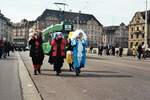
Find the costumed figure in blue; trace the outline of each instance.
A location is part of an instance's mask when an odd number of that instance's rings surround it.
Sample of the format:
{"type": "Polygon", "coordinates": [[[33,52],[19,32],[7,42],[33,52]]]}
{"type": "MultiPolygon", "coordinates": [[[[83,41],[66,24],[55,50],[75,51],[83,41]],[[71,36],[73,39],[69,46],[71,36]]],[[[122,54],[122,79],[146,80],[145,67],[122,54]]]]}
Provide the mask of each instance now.
{"type": "Polygon", "coordinates": [[[86,52],[85,47],[86,49],[86,43],[87,37],[85,33],[81,30],[76,30],[73,34],[71,38],[71,44],[73,47],[73,66],[75,70],[76,74],[76,76],[80,76],[79,75],[81,71],[80,69],[84,67],[85,67],[86,57],[86,52]]]}

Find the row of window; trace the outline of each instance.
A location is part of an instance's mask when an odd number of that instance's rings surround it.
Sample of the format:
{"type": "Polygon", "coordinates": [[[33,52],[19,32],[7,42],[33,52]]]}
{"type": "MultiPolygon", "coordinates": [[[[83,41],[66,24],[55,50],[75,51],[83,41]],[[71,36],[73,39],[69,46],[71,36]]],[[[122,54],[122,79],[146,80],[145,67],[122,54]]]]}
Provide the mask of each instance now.
{"type": "MultiPolygon", "coordinates": [[[[138,39],[139,38],[139,34],[136,34],[136,38],[138,39]]],[[[133,33],[131,36],[131,39],[135,38],[134,37],[133,33]]],[[[142,38],[144,38],[144,34],[142,34],[142,38]]]]}
{"type": "Polygon", "coordinates": [[[132,27],[131,29],[132,33],[134,31],[141,31],[139,30],[143,31],[145,30],[145,29],[144,25],[141,30],[140,28],[142,28],[138,26],[136,27],[132,27]]]}
{"type": "Polygon", "coordinates": [[[24,36],[26,34],[24,33],[16,33],[14,34],[17,38],[17,36],[24,36]]]}
{"type": "Polygon", "coordinates": [[[25,42],[25,39],[13,39],[13,42],[25,42]]]}
{"type": "MultiPolygon", "coordinates": [[[[101,38],[102,37],[92,36],[91,35],[91,40],[100,40],[101,38]]],[[[89,36],[89,38],[90,38],[90,37],[89,36]]]]}
{"type": "MultiPolygon", "coordinates": [[[[132,46],[137,46],[141,44],[140,42],[135,42],[137,43],[131,42],[130,44],[130,48],[134,47],[132,46]]],[[[144,44],[144,42],[141,43],[144,44]]]]}

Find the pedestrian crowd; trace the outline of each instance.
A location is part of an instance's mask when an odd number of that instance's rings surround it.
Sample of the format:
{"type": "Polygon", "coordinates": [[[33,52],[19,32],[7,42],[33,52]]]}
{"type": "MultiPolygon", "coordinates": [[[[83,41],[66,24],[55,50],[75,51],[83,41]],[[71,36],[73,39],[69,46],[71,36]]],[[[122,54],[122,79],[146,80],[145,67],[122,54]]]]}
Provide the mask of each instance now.
{"type": "Polygon", "coordinates": [[[116,50],[115,46],[98,46],[98,56],[102,56],[103,54],[109,56],[109,55],[122,57],[123,53],[123,47],[121,46],[117,49],[116,50]]]}
{"type": "Polygon", "coordinates": [[[142,60],[146,59],[147,55],[145,45],[143,44],[138,45],[140,46],[133,46],[132,50],[132,54],[135,59],[136,55],[139,60],[144,59],[142,60]]]}
{"type": "MultiPolygon", "coordinates": [[[[109,55],[122,57],[124,49],[123,51],[123,47],[120,46],[118,49],[113,46],[98,46],[97,50],[98,48],[98,56],[106,55],[109,56],[109,55]]],[[[128,54],[134,57],[132,58],[136,58],[136,56],[139,60],[144,59],[142,60],[146,59],[147,55],[148,57],[148,52],[147,51],[144,44],[140,44],[137,46],[133,46],[130,52],[132,53],[128,54]]],[[[89,49],[91,54],[92,52],[93,54],[93,50],[94,52],[92,45],[89,49]]]]}
{"type": "MultiPolygon", "coordinates": [[[[51,48],[48,54],[49,56],[49,61],[48,61],[52,66],[53,64],[53,68],[56,73],[56,75],[60,75],[61,72],[62,74],[62,70],[61,70],[63,66],[64,60],[66,57],[66,60],[69,66],[70,70],[71,71],[75,71],[77,77],[81,72],[81,68],[83,68],[85,67],[86,57],[86,49],[85,51],[86,44],[86,40],[87,38],[85,33],[81,30],[76,30],[78,31],[73,32],[73,34],[69,36],[68,37],[66,40],[61,32],[56,32],[55,31],[54,36],[51,41],[49,41],[51,48]]],[[[34,70],[34,75],[41,74],[41,67],[43,63],[44,57],[44,52],[42,46],[42,33],[40,32],[34,32],[31,39],[29,40],[30,50],[30,56],[32,59],[33,66],[34,70]]]]}
{"type": "Polygon", "coordinates": [[[10,51],[14,52],[14,48],[13,43],[10,42],[5,39],[0,39],[0,59],[4,58],[8,58],[6,57],[10,56],[10,51]]]}

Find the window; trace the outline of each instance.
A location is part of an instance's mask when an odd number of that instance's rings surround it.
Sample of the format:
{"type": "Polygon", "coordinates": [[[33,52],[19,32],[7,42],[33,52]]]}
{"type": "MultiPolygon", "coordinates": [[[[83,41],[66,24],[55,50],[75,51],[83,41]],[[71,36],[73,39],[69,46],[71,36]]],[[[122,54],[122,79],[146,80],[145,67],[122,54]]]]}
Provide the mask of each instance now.
{"type": "Polygon", "coordinates": [[[131,32],[132,31],[135,29],[131,28],[131,32]]]}
{"type": "Polygon", "coordinates": [[[133,35],[131,35],[131,39],[133,39],[133,35]]]}
{"type": "Polygon", "coordinates": [[[144,34],[142,34],[142,38],[144,38],[144,34]]]}
{"type": "Polygon", "coordinates": [[[143,25],[143,30],[145,30],[145,27],[143,25]]]}
{"type": "Polygon", "coordinates": [[[15,36],[18,36],[18,31],[16,29],[16,33],[15,36]]]}
{"type": "Polygon", "coordinates": [[[136,38],[139,38],[139,34],[136,34],[136,38]]]}
{"type": "Polygon", "coordinates": [[[137,27],[137,31],[139,31],[139,27],[137,27]]]}
{"type": "Polygon", "coordinates": [[[137,45],[140,43],[136,42],[135,46],[139,46],[137,45]]]}
{"type": "Polygon", "coordinates": [[[130,48],[134,47],[133,46],[133,42],[130,43],[130,48]]]}

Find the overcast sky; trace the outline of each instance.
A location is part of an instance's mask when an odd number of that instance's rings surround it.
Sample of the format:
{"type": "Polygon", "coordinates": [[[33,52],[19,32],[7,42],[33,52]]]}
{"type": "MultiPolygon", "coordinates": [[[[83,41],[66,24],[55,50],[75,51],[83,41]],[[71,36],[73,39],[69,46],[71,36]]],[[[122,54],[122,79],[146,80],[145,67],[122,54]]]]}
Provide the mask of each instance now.
{"type": "MultiPolygon", "coordinates": [[[[67,11],[72,10],[72,12],[79,12],[80,9],[82,13],[87,13],[92,14],[105,26],[114,25],[118,25],[122,22],[123,22],[128,25],[129,23],[136,11],[144,11],[145,9],[145,1],[147,0],[0,0],[0,8],[2,13],[7,17],[11,19],[11,21],[15,22],[19,22],[21,19],[25,18],[28,20],[34,20],[39,16],[40,16],[45,9],[53,9],[57,10],[60,8],[64,9],[62,8],[64,7],[54,5],[53,3],[58,2],[64,2],[68,4],[68,5],[66,8],[67,11]]],[[[148,0],[148,10],[150,7],[150,0],[148,0]]]]}

